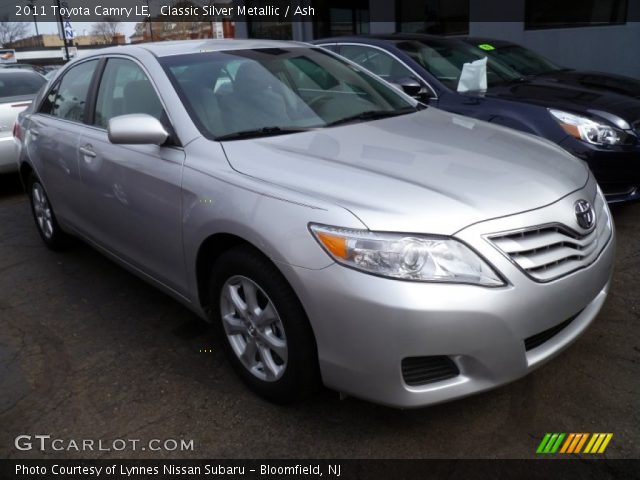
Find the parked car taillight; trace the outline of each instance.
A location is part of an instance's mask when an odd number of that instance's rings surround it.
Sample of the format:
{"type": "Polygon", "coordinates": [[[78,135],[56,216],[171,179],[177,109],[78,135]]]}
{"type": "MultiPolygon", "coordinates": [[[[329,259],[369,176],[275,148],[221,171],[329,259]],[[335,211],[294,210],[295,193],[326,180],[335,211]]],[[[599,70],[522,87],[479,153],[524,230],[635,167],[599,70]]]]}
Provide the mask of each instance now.
{"type": "Polygon", "coordinates": [[[17,120],[14,124],[13,129],[13,136],[16,140],[21,141],[22,139],[22,129],[18,121],[17,120]]]}

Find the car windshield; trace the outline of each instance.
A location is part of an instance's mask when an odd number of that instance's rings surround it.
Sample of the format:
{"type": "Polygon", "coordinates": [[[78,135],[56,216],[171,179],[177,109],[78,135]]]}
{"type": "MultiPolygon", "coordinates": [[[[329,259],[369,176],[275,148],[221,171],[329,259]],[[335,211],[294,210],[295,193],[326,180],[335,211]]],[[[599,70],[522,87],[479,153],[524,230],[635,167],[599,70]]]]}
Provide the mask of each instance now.
{"type": "Polygon", "coordinates": [[[7,99],[13,97],[27,96],[36,94],[40,88],[46,81],[41,75],[26,71],[10,70],[12,71],[0,71],[0,99],[7,99]]]}
{"type": "Polygon", "coordinates": [[[227,140],[295,132],[313,128],[322,128],[345,123],[364,121],[415,112],[415,104],[398,91],[357,67],[319,48],[293,47],[289,48],[268,48],[199,53],[162,57],[160,61],[198,128],[207,138],[227,140]]]}
{"type": "MultiPolygon", "coordinates": [[[[469,63],[487,57],[486,53],[472,46],[459,42],[429,40],[428,44],[423,41],[398,41],[395,46],[407,54],[440,81],[452,89],[456,89],[465,63],[469,63]]],[[[521,79],[521,75],[502,63],[488,57],[487,68],[487,83],[489,88],[521,79]]]]}
{"type": "Polygon", "coordinates": [[[557,71],[567,70],[555,64],[544,57],[532,51],[518,45],[508,45],[506,46],[501,46],[487,52],[491,56],[505,63],[510,67],[525,76],[551,73],[557,71]]]}

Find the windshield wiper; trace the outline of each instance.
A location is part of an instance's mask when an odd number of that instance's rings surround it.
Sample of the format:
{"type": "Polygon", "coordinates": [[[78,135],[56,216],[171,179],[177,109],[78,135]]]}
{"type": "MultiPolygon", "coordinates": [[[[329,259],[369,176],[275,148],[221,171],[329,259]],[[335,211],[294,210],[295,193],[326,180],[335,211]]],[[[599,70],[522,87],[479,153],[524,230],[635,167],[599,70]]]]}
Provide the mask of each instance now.
{"type": "Polygon", "coordinates": [[[523,76],[523,77],[514,78],[510,79],[505,79],[497,81],[495,81],[487,86],[490,88],[494,86],[508,86],[520,84],[525,83],[526,83],[530,80],[528,78],[523,76]]]}
{"type": "Polygon", "coordinates": [[[402,115],[418,111],[417,107],[410,107],[397,110],[374,110],[366,111],[350,116],[348,116],[326,124],[325,127],[327,127],[354,122],[362,120],[363,121],[379,119],[402,115]]]}
{"type": "Polygon", "coordinates": [[[252,138],[272,136],[303,132],[311,130],[311,128],[299,127],[282,127],[274,126],[272,127],[264,127],[256,129],[245,130],[231,133],[216,137],[216,140],[220,141],[229,140],[236,140],[252,138]]]}

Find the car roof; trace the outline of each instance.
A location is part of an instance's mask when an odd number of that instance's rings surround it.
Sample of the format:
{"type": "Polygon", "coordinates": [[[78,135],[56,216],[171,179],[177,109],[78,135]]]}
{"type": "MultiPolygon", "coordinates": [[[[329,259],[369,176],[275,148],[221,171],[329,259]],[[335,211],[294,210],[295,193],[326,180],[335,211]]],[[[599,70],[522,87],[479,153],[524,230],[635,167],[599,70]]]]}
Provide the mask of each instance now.
{"type": "Polygon", "coordinates": [[[308,47],[310,45],[300,42],[254,39],[244,39],[240,40],[232,39],[198,39],[196,40],[187,40],[156,42],[125,45],[107,48],[99,50],[96,54],[100,55],[105,54],[133,52],[139,49],[144,49],[159,57],[184,54],[220,51],[277,48],[308,47]]]}
{"type": "Polygon", "coordinates": [[[43,76],[37,72],[33,70],[24,68],[0,68],[0,75],[6,76],[15,75],[13,76],[23,75],[21,76],[28,75],[34,75],[43,78],[43,76]]]}
{"type": "Polygon", "coordinates": [[[427,44],[432,43],[437,43],[441,45],[449,43],[456,44],[462,43],[460,37],[448,37],[435,35],[425,34],[395,33],[391,34],[380,34],[358,35],[332,37],[316,40],[310,43],[317,44],[323,44],[349,42],[361,42],[373,44],[384,44],[390,42],[392,43],[402,41],[419,41],[427,44]]]}
{"type": "Polygon", "coordinates": [[[415,40],[426,41],[458,43],[460,38],[454,37],[438,35],[427,34],[417,33],[401,33],[383,34],[372,35],[372,37],[384,40],[415,40]]]}

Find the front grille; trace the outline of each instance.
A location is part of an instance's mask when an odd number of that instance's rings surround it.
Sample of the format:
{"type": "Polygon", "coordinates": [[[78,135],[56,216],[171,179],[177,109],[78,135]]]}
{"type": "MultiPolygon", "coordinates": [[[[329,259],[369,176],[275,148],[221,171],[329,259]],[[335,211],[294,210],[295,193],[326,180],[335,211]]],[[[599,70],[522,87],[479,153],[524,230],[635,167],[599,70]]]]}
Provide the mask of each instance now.
{"type": "Polygon", "coordinates": [[[525,348],[526,351],[529,351],[541,345],[549,340],[560,332],[568,326],[576,317],[580,315],[580,312],[561,323],[553,327],[534,335],[529,337],[524,340],[525,348]]]}
{"type": "Polygon", "coordinates": [[[401,363],[402,373],[405,383],[410,386],[419,386],[444,380],[458,376],[460,372],[455,363],[448,356],[422,356],[420,357],[408,357],[403,359],[401,363]]]}
{"type": "Polygon", "coordinates": [[[585,235],[581,235],[572,229],[560,224],[547,225],[518,231],[498,234],[489,236],[492,243],[528,275],[535,280],[541,282],[546,282],[554,280],[591,264],[597,257],[610,239],[612,232],[612,223],[601,195],[597,195],[594,204],[596,223],[595,229],[585,235]]]}

